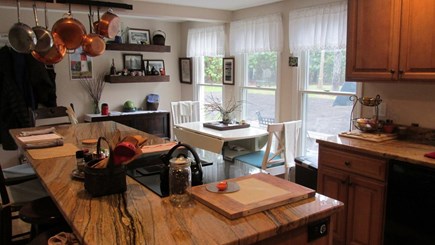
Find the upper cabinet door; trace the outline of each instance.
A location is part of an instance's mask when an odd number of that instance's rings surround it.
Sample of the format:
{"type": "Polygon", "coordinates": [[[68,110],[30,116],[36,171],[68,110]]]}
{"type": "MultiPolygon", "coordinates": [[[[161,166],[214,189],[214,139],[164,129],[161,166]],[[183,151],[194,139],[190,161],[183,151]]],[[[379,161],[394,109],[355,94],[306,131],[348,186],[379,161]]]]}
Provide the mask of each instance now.
{"type": "Polygon", "coordinates": [[[401,80],[435,80],[435,74],[435,0],[403,0],[402,13],[401,44],[400,42],[400,69],[401,74],[399,75],[401,80]]]}
{"type": "Polygon", "coordinates": [[[348,24],[346,74],[346,81],[367,81],[374,80],[378,81],[393,80],[398,79],[399,40],[400,36],[400,0],[348,0],[348,24]]]}

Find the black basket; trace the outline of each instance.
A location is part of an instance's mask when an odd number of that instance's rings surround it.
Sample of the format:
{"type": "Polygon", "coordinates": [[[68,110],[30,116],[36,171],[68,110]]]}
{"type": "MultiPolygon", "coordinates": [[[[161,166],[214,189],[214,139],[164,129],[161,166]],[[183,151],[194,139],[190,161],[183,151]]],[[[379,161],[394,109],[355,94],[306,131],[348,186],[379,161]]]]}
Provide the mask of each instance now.
{"type": "MultiPolygon", "coordinates": [[[[113,162],[113,152],[108,142],[104,137],[99,137],[97,145],[97,153],[99,153],[101,148],[101,140],[105,140],[109,145],[110,153],[107,166],[106,168],[91,168],[94,162],[87,162],[84,172],[85,172],[84,186],[87,191],[94,197],[107,195],[126,192],[126,172],[124,166],[125,165],[115,166],[113,162]]],[[[97,161],[99,160],[92,160],[97,161]]]]}

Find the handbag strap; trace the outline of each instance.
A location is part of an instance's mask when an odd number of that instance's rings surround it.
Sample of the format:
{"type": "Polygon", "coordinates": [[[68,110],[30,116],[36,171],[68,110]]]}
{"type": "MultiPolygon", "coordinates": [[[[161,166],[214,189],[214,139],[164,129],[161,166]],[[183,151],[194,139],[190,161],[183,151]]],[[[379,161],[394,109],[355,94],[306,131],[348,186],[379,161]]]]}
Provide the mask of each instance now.
{"type": "Polygon", "coordinates": [[[200,159],[197,153],[196,152],[190,145],[179,142],[179,143],[169,150],[168,154],[166,155],[167,159],[166,159],[169,164],[169,160],[176,149],[182,146],[189,150],[192,154],[195,160],[195,163],[198,168],[199,171],[202,176],[202,169],[200,159]]]}

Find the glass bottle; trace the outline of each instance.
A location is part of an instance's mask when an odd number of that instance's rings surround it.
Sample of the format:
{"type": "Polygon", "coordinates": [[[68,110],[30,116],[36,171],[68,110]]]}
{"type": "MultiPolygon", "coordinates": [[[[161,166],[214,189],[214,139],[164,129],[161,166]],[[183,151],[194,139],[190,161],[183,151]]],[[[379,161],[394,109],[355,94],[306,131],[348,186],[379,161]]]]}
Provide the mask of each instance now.
{"type": "Polygon", "coordinates": [[[112,59],[112,64],[110,70],[110,75],[116,75],[116,68],[114,63],[114,59],[112,59]]]}
{"type": "Polygon", "coordinates": [[[191,164],[191,160],[183,156],[178,156],[180,157],[170,159],[169,180],[169,188],[170,200],[175,206],[180,207],[184,207],[188,205],[191,198],[191,170],[190,166],[191,164]]]}

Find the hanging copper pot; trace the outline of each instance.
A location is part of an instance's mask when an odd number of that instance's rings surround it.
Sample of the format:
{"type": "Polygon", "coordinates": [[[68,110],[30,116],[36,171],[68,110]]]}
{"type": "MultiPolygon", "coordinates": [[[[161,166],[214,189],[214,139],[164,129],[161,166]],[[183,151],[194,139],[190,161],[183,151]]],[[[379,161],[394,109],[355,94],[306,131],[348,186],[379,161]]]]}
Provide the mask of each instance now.
{"type": "Polygon", "coordinates": [[[81,46],[85,35],[86,35],[86,30],[83,24],[72,16],[70,9],[69,11],[63,18],[58,20],[52,27],[52,33],[58,34],[65,44],[66,48],[69,50],[73,50],[81,46]]]}
{"type": "MultiPolygon", "coordinates": [[[[53,39],[53,44],[49,50],[42,52],[38,52],[34,49],[31,53],[34,58],[39,61],[45,64],[50,65],[56,64],[62,60],[66,53],[66,47],[63,41],[59,36],[57,33],[51,33],[52,41],[53,39]]],[[[48,30],[48,26],[47,9],[45,5],[45,25],[48,30]]]]}
{"type": "Polygon", "coordinates": [[[114,38],[117,34],[119,30],[120,21],[119,17],[115,14],[114,14],[112,9],[109,9],[107,12],[102,15],[100,20],[99,20],[97,33],[107,38],[114,38]]]}
{"type": "Polygon", "coordinates": [[[93,57],[98,56],[104,53],[106,44],[105,44],[104,40],[100,35],[93,33],[92,32],[92,23],[91,10],[90,8],[89,21],[90,29],[90,33],[84,36],[82,47],[86,55],[93,57]]]}
{"type": "Polygon", "coordinates": [[[67,50],[65,45],[64,43],[57,33],[52,33],[53,41],[53,45],[48,51],[44,52],[40,52],[32,51],[31,53],[34,58],[39,61],[45,64],[50,65],[55,64],[61,61],[65,55],[67,50]]]}

